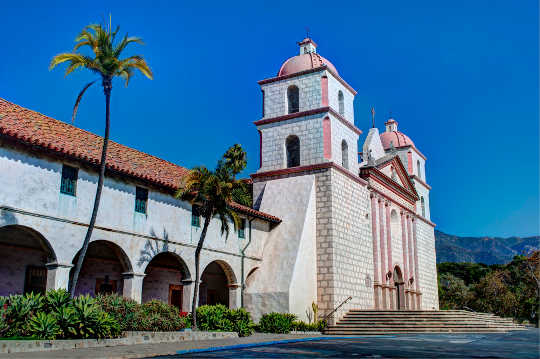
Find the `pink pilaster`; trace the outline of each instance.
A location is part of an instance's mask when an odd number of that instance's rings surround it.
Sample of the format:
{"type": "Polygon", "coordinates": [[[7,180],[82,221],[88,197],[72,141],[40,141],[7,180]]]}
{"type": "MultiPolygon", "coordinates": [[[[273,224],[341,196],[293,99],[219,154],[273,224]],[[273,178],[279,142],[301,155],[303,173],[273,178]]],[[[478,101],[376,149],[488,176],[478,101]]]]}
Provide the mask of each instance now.
{"type": "MultiPolygon", "coordinates": [[[[413,290],[414,288],[415,283],[417,279],[414,274],[413,248],[412,230],[411,227],[410,215],[406,215],[407,228],[408,248],[409,258],[408,262],[409,266],[410,269],[408,273],[409,277],[414,279],[414,281],[410,286],[410,290],[413,290]]],[[[411,294],[410,300],[411,308],[411,309],[415,309],[415,304],[414,295],[411,294]]]]}
{"type": "MultiPolygon", "coordinates": [[[[402,233],[402,241],[403,263],[403,275],[405,283],[405,290],[409,289],[408,288],[408,259],[407,240],[406,225],[405,220],[406,218],[404,212],[400,212],[400,216],[402,233]]],[[[409,307],[408,300],[407,301],[407,307],[409,307]]]]}
{"type": "Polygon", "coordinates": [[[386,269],[385,232],[383,202],[380,198],[378,201],[379,209],[379,220],[380,238],[379,236],[380,242],[380,261],[381,265],[380,269],[381,273],[382,296],[382,308],[385,309],[387,308],[386,291],[386,269]]]}
{"type": "Polygon", "coordinates": [[[379,274],[380,276],[378,263],[379,261],[378,240],[377,221],[377,200],[375,196],[371,193],[371,209],[372,229],[373,251],[374,277],[374,305],[375,309],[380,309],[379,291],[380,285],[379,274]]]}
{"type": "Polygon", "coordinates": [[[323,119],[323,148],[324,156],[325,158],[330,160],[332,156],[331,145],[331,123],[329,118],[328,116],[323,119]]]}
{"type": "Polygon", "coordinates": [[[413,175],[413,169],[412,156],[412,152],[410,149],[407,154],[407,162],[409,175],[413,175]]]}
{"type": "MultiPolygon", "coordinates": [[[[387,265],[387,272],[393,273],[392,249],[391,234],[391,224],[390,207],[388,201],[385,204],[386,212],[385,210],[386,220],[386,230],[387,248],[386,246],[388,260],[387,265]]],[[[393,280],[388,284],[392,286],[389,288],[390,302],[390,308],[394,310],[394,301],[393,292],[394,288],[392,284],[394,280],[393,280]]]]}
{"type": "Polygon", "coordinates": [[[413,225],[413,234],[414,256],[414,268],[416,280],[415,279],[416,287],[416,295],[417,303],[416,307],[419,311],[421,308],[421,295],[419,279],[418,257],[417,235],[416,220],[412,219],[413,225]]]}
{"type": "Polygon", "coordinates": [[[321,105],[324,106],[328,106],[329,101],[328,100],[328,77],[326,76],[322,76],[321,79],[321,101],[322,99],[321,105]]]}
{"type": "Polygon", "coordinates": [[[262,133],[259,129],[258,131],[259,135],[259,147],[260,151],[259,152],[259,168],[263,167],[262,166],[262,133]]]}

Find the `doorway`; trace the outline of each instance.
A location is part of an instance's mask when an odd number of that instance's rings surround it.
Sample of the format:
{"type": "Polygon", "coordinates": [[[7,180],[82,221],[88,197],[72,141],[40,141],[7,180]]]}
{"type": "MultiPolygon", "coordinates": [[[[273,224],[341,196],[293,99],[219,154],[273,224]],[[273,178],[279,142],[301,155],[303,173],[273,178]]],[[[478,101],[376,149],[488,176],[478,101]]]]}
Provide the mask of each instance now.
{"type": "Polygon", "coordinates": [[[397,310],[403,310],[407,309],[407,307],[405,297],[405,293],[404,289],[405,289],[403,278],[401,270],[398,265],[394,269],[393,277],[394,279],[394,283],[396,290],[396,306],[397,310]]]}

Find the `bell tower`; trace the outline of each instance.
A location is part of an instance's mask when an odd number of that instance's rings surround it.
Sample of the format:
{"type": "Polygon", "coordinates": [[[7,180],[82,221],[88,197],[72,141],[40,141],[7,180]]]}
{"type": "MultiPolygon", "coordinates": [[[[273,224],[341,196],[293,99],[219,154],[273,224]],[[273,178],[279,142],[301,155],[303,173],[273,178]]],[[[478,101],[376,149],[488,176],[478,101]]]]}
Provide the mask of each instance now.
{"type": "Polygon", "coordinates": [[[284,62],[278,72],[277,76],[259,81],[263,96],[263,118],[255,122],[260,136],[260,169],[257,173],[309,166],[328,162],[332,162],[358,175],[358,138],[361,132],[354,124],[354,110],[353,103],[356,91],[342,79],[332,63],[317,53],[317,45],[310,37],[298,42],[299,54],[290,58],[284,62]]]}

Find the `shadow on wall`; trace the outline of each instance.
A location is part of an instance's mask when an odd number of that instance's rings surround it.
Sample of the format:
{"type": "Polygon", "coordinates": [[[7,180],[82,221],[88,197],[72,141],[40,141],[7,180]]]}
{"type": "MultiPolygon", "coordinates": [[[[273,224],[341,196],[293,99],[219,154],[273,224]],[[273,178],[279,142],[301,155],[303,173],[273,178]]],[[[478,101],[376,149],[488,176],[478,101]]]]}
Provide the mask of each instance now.
{"type": "Polygon", "coordinates": [[[140,257],[137,262],[138,265],[141,269],[146,263],[146,265],[157,255],[164,252],[168,252],[173,253],[179,255],[175,250],[171,250],[169,246],[169,235],[165,228],[163,231],[163,236],[161,241],[153,228],[150,228],[150,235],[157,240],[147,240],[143,248],[140,253],[140,257]]]}

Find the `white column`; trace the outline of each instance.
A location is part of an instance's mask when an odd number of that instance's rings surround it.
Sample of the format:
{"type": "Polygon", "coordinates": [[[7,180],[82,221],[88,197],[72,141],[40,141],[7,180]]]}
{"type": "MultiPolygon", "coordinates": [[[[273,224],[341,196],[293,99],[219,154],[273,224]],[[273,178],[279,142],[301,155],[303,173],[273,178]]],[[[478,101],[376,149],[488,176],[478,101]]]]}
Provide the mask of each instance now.
{"type": "Polygon", "coordinates": [[[405,221],[406,219],[405,214],[401,210],[400,215],[402,234],[402,241],[403,263],[404,293],[405,307],[410,310],[410,305],[408,295],[408,289],[409,291],[408,282],[408,259],[407,238],[406,225],[405,221]]]}
{"type": "Polygon", "coordinates": [[[238,308],[238,304],[240,301],[240,296],[241,292],[239,289],[240,286],[237,284],[230,284],[229,286],[228,284],[229,294],[229,308],[232,309],[236,309],[238,308]]]}
{"type": "Polygon", "coordinates": [[[380,279],[379,262],[379,248],[378,239],[377,216],[377,200],[376,196],[372,192],[371,196],[371,210],[372,222],[371,220],[372,228],[373,256],[374,272],[374,309],[380,309],[380,287],[381,283],[380,279]]]}
{"type": "Polygon", "coordinates": [[[123,283],[123,296],[127,298],[133,299],[139,303],[141,303],[142,299],[142,290],[143,280],[146,274],[142,273],[126,272],[121,274],[124,278],[123,283]]]}
{"type": "Polygon", "coordinates": [[[46,264],[47,272],[47,279],[46,290],[59,289],[63,288],[67,290],[68,288],[70,271],[74,264],[68,263],[63,263],[54,262],[46,264]]]}
{"type": "Polygon", "coordinates": [[[192,299],[193,291],[193,283],[195,283],[191,280],[190,279],[182,281],[183,289],[182,307],[182,311],[185,312],[190,313],[192,308],[192,303],[193,297],[192,299]]]}
{"type": "Polygon", "coordinates": [[[382,309],[388,309],[387,302],[387,291],[388,293],[386,282],[386,249],[385,241],[386,243],[385,232],[385,224],[384,217],[383,202],[381,198],[378,199],[379,209],[379,222],[380,238],[379,236],[380,244],[380,259],[381,285],[382,309]]]}

